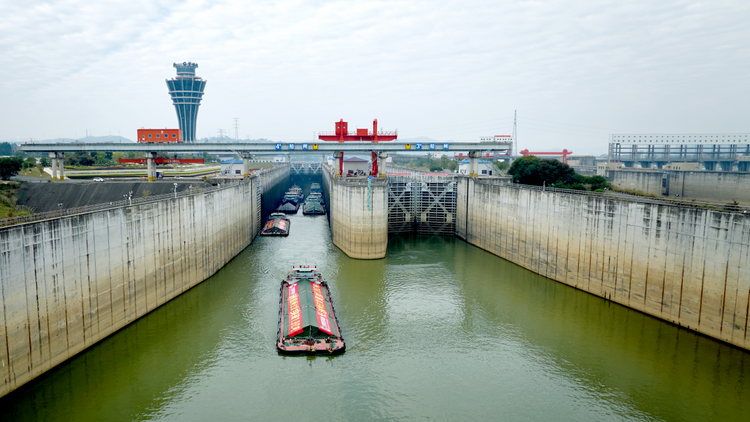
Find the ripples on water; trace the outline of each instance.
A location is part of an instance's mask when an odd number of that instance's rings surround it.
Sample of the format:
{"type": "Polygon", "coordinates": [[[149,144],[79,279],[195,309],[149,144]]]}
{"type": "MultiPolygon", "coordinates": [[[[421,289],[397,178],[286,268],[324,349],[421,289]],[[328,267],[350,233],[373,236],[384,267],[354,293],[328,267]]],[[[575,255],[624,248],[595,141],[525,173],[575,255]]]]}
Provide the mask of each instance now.
{"type": "Polygon", "coordinates": [[[392,420],[745,420],[750,411],[748,353],[675,327],[540,277],[453,238],[391,238],[387,258],[375,261],[350,260],[331,244],[326,217],[304,217],[294,215],[289,238],[259,238],[212,278],[39,379],[0,400],[0,420],[111,420],[289,420],[300,418],[336,421],[385,419],[392,420]],[[317,263],[330,285],[348,350],[339,357],[282,357],[275,350],[280,282],[292,264],[317,263]]]}

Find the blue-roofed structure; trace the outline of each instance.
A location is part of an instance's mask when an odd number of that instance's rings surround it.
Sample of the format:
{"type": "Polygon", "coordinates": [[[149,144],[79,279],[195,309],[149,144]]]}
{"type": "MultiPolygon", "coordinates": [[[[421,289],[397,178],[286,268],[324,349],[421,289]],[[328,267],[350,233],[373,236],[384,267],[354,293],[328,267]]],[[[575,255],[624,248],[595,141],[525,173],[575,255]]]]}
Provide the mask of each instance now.
{"type": "Polygon", "coordinates": [[[177,115],[184,142],[189,143],[194,143],[196,139],[196,127],[198,110],[202,98],[206,83],[201,77],[195,75],[195,70],[198,66],[198,63],[186,62],[181,63],[174,63],[173,65],[177,70],[177,77],[166,81],[177,115]]]}
{"type": "Polygon", "coordinates": [[[222,175],[227,176],[241,176],[243,169],[243,160],[235,158],[236,159],[231,159],[220,162],[221,167],[220,171],[222,175]]]}

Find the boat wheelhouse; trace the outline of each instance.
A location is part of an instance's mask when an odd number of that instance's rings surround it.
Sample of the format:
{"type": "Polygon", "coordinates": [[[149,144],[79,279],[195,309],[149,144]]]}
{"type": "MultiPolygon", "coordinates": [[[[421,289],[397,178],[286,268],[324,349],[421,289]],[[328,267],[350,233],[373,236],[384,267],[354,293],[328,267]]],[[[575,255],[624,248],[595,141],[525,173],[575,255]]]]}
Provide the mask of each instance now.
{"type": "Polygon", "coordinates": [[[270,214],[268,219],[266,223],[260,233],[261,236],[286,236],[289,234],[290,226],[290,221],[288,217],[283,213],[275,213],[270,214]]]}
{"type": "Polygon", "coordinates": [[[312,354],[331,355],[345,352],[345,345],[331,297],[329,287],[316,267],[311,265],[300,265],[292,268],[281,284],[280,293],[280,301],[279,322],[277,334],[277,348],[280,353],[291,354],[312,354]]]}

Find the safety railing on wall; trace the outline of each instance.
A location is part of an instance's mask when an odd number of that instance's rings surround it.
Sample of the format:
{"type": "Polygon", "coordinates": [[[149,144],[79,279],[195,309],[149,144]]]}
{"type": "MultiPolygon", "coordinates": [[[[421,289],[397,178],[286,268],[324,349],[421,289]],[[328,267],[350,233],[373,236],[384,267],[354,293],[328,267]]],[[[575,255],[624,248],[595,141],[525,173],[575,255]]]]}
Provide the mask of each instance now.
{"type": "MultiPolygon", "coordinates": [[[[597,192],[541,186],[527,185],[515,183],[507,183],[503,185],[513,189],[522,189],[563,193],[575,195],[582,195],[624,200],[634,202],[674,206],[684,206],[728,212],[745,213],[750,210],[750,206],[740,204],[730,203],[709,202],[689,199],[682,199],[662,198],[645,196],[612,190],[607,190],[603,192],[597,192]]],[[[489,179],[475,178],[475,183],[490,184],[495,184],[489,179]]]]}
{"type": "Polygon", "coordinates": [[[20,216],[0,219],[0,227],[4,227],[22,224],[42,220],[76,215],[127,206],[156,202],[164,200],[200,194],[231,188],[243,183],[247,183],[251,179],[258,176],[276,170],[275,169],[266,169],[253,174],[250,179],[238,180],[227,179],[223,181],[215,186],[207,187],[198,187],[168,194],[157,195],[139,198],[134,198],[108,202],[99,204],[57,210],[40,213],[36,213],[20,216]]]}

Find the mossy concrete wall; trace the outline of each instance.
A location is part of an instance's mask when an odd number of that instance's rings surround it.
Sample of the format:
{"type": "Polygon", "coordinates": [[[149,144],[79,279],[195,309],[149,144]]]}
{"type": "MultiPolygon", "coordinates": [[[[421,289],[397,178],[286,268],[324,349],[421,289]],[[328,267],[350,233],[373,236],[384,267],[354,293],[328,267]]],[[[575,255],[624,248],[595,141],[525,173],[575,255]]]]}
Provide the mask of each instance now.
{"type": "Polygon", "coordinates": [[[270,190],[271,185],[288,179],[287,167],[212,191],[131,206],[114,207],[110,209],[7,227],[0,230],[0,297],[3,307],[0,316],[0,396],[4,395],[71,357],[208,278],[251,243],[260,227],[259,189],[270,190]]]}
{"type": "Polygon", "coordinates": [[[750,302],[750,218],[744,214],[723,212],[709,209],[634,202],[600,196],[545,191],[489,184],[462,176],[458,181],[457,234],[468,242],[541,275],[745,349],[750,349],[748,334],[748,313],[750,302]]]}

